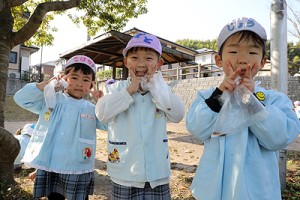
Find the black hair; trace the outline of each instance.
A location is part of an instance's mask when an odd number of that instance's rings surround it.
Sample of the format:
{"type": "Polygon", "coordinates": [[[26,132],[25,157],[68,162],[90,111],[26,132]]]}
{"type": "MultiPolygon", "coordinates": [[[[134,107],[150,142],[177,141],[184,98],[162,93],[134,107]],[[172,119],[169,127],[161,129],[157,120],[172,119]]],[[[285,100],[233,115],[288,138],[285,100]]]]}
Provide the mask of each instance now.
{"type": "Polygon", "coordinates": [[[145,47],[134,47],[130,48],[126,53],[126,57],[130,51],[130,53],[134,52],[134,53],[138,51],[139,50],[143,50],[147,52],[147,51],[151,50],[155,52],[157,54],[158,58],[160,58],[160,54],[158,52],[151,48],[145,47]]]}
{"type": "Polygon", "coordinates": [[[229,37],[234,36],[239,37],[239,42],[243,41],[247,41],[252,40],[254,41],[255,45],[261,46],[262,48],[262,58],[264,58],[266,54],[266,41],[264,40],[259,36],[255,33],[251,31],[241,31],[237,32],[228,37],[223,43],[218,53],[222,59],[222,55],[223,47],[225,43],[229,37]]]}
{"type": "Polygon", "coordinates": [[[81,63],[75,63],[71,65],[66,68],[64,72],[65,75],[69,74],[72,69],[76,72],[80,70],[84,75],[88,75],[92,74],[92,81],[95,81],[95,74],[92,68],[85,64],[81,63]]]}

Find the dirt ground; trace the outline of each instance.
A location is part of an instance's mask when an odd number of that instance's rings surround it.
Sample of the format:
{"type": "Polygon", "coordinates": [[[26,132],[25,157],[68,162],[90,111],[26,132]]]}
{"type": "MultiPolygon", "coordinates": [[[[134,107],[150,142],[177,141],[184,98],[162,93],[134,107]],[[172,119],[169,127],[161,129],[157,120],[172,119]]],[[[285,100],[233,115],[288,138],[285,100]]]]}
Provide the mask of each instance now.
{"type": "MultiPolygon", "coordinates": [[[[195,198],[193,198],[189,189],[191,183],[199,161],[203,151],[203,145],[196,139],[192,135],[188,133],[185,127],[185,122],[178,123],[180,124],[169,123],[167,126],[168,133],[171,164],[172,173],[170,182],[171,190],[172,200],[191,200],[195,198]]],[[[90,200],[102,200],[109,199],[109,192],[111,183],[106,171],[107,150],[106,149],[107,137],[107,133],[103,131],[98,131],[97,138],[97,150],[96,155],[95,176],[96,178],[94,195],[90,196],[90,200]]],[[[287,147],[288,150],[300,151],[300,135],[294,142],[287,147]]],[[[17,124],[13,122],[5,124],[5,128],[13,132],[16,127],[22,127],[26,122],[20,122],[17,124]]],[[[28,181],[28,187],[32,187],[33,183],[30,181],[28,181]]]]}
{"type": "MultiPolygon", "coordinates": [[[[172,199],[175,200],[191,200],[195,198],[193,198],[189,189],[191,183],[198,164],[200,158],[203,152],[203,145],[188,132],[185,127],[185,122],[178,123],[180,124],[169,123],[167,127],[169,140],[169,144],[171,163],[172,174],[170,183],[172,199]]],[[[90,197],[92,200],[109,199],[109,194],[110,180],[106,172],[106,160],[107,156],[106,147],[106,132],[99,131],[97,144],[98,148],[96,159],[96,179],[94,195],[90,197]]],[[[291,150],[300,151],[300,136],[286,149],[291,150]]]]}
{"type": "MultiPolygon", "coordinates": [[[[171,181],[171,190],[175,190],[172,193],[171,191],[172,199],[193,199],[189,189],[192,179],[193,175],[196,170],[197,164],[199,160],[203,150],[203,146],[191,135],[187,132],[183,126],[178,126],[174,124],[168,124],[168,132],[169,144],[171,163],[172,172],[171,181]]],[[[106,132],[99,131],[97,143],[97,150],[95,171],[96,181],[94,195],[90,197],[93,200],[100,200],[109,199],[110,180],[106,172],[106,162],[107,156],[106,145],[107,137],[106,132]]]]}

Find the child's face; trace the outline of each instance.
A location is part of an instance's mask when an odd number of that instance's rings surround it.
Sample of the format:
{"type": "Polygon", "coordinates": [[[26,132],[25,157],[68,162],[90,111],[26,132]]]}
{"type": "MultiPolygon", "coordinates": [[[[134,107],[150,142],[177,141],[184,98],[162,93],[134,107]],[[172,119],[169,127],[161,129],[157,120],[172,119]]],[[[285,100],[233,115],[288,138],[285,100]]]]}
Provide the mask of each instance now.
{"type": "Polygon", "coordinates": [[[225,42],[223,46],[222,57],[219,55],[215,56],[216,63],[219,67],[223,67],[224,72],[226,76],[230,76],[233,72],[240,68],[242,69],[239,75],[243,78],[245,76],[247,65],[250,65],[251,75],[252,78],[257,74],[260,69],[262,69],[266,61],[266,58],[263,58],[263,52],[262,47],[254,43],[254,41],[250,38],[249,40],[245,39],[240,40],[240,35],[236,34],[229,37],[225,42]]]}
{"type": "Polygon", "coordinates": [[[88,75],[83,74],[81,70],[76,71],[75,72],[73,68],[69,73],[68,76],[67,81],[69,85],[66,91],[69,95],[76,99],[80,99],[82,98],[90,92],[90,90],[92,83],[92,74],[86,74],[88,75]]]}
{"type": "Polygon", "coordinates": [[[153,50],[152,49],[138,48],[137,51],[132,52],[128,52],[128,53],[127,57],[124,57],[124,63],[126,67],[130,70],[138,77],[142,77],[150,75],[151,77],[155,72],[155,71],[159,69],[163,63],[163,60],[158,57],[157,53],[153,50]]]}

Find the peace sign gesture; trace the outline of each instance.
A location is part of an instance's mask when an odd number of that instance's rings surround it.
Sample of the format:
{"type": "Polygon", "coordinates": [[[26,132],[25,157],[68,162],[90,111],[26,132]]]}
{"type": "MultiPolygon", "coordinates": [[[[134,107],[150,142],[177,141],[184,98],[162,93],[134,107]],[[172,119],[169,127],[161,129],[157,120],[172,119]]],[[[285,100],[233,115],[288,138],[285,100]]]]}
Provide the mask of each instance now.
{"type": "Polygon", "coordinates": [[[103,91],[101,90],[97,90],[97,88],[95,83],[94,81],[92,82],[93,86],[90,91],[90,95],[91,94],[94,101],[97,102],[99,98],[103,97],[104,95],[103,91]]]}
{"type": "Polygon", "coordinates": [[[219,88],[221,91],[229,90],[227,91],[233,91],[235,88],[237,84],[237,83],[236,79],[240,76],[241,72],[241,68],[238,68],[234,71],[232,66],[230,62],[228,61],[227,60],[226,65],[227,65],[225,73],[227,75],[220,85],[219,88]]]}
{"type": "Polygon", "coordinates": [[[252,76],[252,71],[251,69],[256,67],[257,64],[254,64],[253,68],[249,63],[246,67],[246,71],[240,83],[240,85],[242,85],[249,89],[252,93],[254,92],[255,84],[255,83],[252,76]]]}

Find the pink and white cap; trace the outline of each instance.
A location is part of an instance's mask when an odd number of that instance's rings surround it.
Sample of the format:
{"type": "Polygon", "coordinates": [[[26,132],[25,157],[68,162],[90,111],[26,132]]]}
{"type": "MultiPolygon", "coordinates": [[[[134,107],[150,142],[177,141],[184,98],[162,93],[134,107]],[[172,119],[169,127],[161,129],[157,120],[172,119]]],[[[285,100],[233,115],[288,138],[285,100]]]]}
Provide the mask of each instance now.
{"type": "Polygon", "coordinates": [[[95,74],[96,72],[96,66],[93,60],[90,58],[86,56],[82,55],[76,55],[72,57],[66,62],[66,65],[62,68],[64,69],[72,65],[77,63],[81,63],[86,65],[90,67],[94,72],[95,74]]]}
{"type": "Polygon", "coordinates": [[[160,42],[158,38],[155,36],[151,34],[140,32],[131,38],[131,39],[127,44],[126,48],[123,50],[123,54],[124,58],[126,56],[129,49],[136,47],[144,47],[153,49],[155,51],[161,55],[162,53],[162,47],[160,42]]]}
{"type": "Polygon", "coordinates": [[[257,34],[262,40],[266,41],[267,39],[267,35],[265,29],[255,20],[251,18],[242,17],[240,18],[235,19],[226,25],[224,27],[221,31],[218,38],[218,51],[220,51],[220,49],[224,42],[233,34],[237,32],[244,31],[251,31],[257,34]]]}

